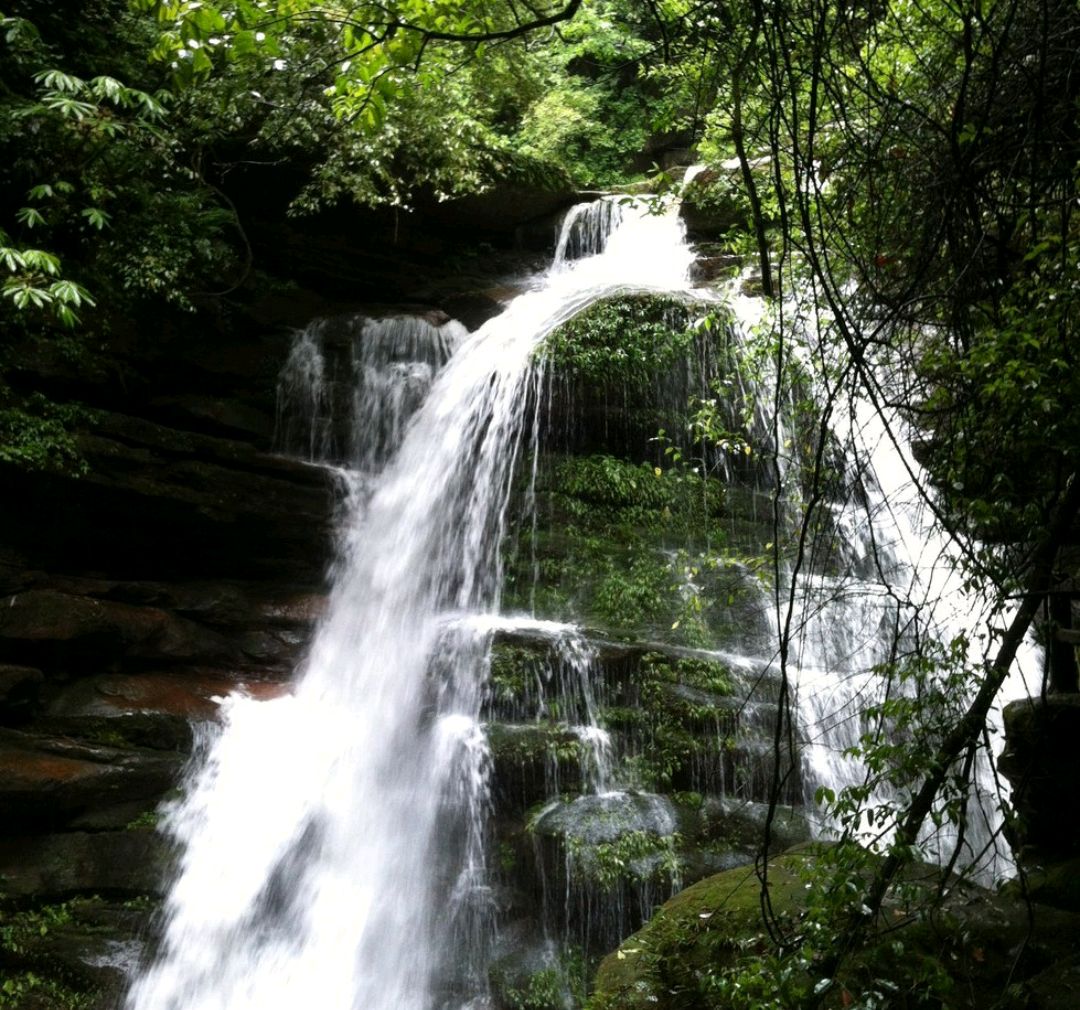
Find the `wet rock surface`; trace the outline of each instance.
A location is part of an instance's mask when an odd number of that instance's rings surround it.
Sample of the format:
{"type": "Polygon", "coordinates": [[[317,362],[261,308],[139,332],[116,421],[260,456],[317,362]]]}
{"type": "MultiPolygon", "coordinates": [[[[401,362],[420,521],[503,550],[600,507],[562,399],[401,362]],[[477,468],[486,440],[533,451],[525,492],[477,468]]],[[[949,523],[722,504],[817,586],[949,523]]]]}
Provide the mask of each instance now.
{"type": "Polygon", "coordinates": [[[265,698],[283,691],[322,608],[339,496],[337,477],[327,469],[273,454],[274,374],[288,348],[288,334],[237,329],[231,343],[203,332],[173,341],[166,321],[157,339],[139,347],[117,335],[108,370],[79,370],[42,350],[20,356],[8,380],[80,404],[71,410],[69,468],[37,471],[0,463],[0,805],[0,974],[8,1007],[115,1007],[170,869],[172,853],[155,827],[159,805],[176,791],[199,724],[216,719],[221,698],[238,689],[265,698]]]}

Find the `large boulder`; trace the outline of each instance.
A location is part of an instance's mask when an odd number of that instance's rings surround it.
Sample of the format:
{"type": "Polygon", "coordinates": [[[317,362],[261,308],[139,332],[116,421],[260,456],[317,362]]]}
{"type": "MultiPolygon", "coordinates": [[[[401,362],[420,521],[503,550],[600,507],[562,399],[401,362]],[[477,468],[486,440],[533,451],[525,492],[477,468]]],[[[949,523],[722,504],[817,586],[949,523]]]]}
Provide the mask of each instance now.
{"type": "Polygon", "coordinates": [[[39,566],[53,571],[106,570],[126,578],[182,576],[186,578],[268,576],[311,587],[320,585],[331,546],[335,503],[335,477],[328,469],[257,452],[250,444],[170,428],[139,418],[97,411],[73,439],[85,472],[30,474],[5,466],[5,495],[0,505],[0,520],[6,528],[19,530],[19,545],[39,566]],[[110,555],[102,557],[107,542],[110,555]]]}
{"type": "Polygon", "coordinates": [[[1013,786],[1012,802],[1018,816],[1015,840],[1025,861],[1043,863],[1080,856],[1080,808],[1072,800],[1080,791],[1080,696],[1075,694],[1051,694],[1044,697],[1016,700],[1005,708],[1004,719],[1007,744],[997,765],[1013,786]]]}
{"type": "Polygon", "coordinates": [[[162,835],[148,828],[133,828],[129,830],[102,832],[70,832],[25,838],[0,839],[0,872],[7,897],[52,901],[79,894],[93,894],[132,897],[149,894],[161,894],[170,870],[171,851],[162,835]]]}
{"type": "MultiPolygon", "coordinates": [[[[907,905],[905,895],[937,895],[940,869],[914,866],[884,911],[880,930],[863,949],[848,955],[812,1003],[827,1009],[869,1004],[892,1010],[914,1006],[946,1006],[960,1010],[981,1010],[989,1005],[1029,1010],[1073,1010],[1080,992],[1080,916],[1045,906],[1030,906],[1018,896],[994,893],[957,880],[950,881],[928,915],[926,905],[907,905]]],[[[762,879],[753,865],[708,877],[676,895],[641,929],[601,962],[597,975],[591,1010],[722,1010],[726,1007],[808,1005],[817,982],[810,962],[798,958],[803,946],[778,954],[762,915],[762,879]]],[[[794,936],[801,927],[811,882],[820,872],[815,851],[808,849],[771,858],[768,867],[768,907],[775,918],[773,928],[794,936]]]]}
{"type": "Polygon", "coordinates": [[[74,650],[91,652],[98,663],[105,657],[117,655],[129,657],[187,661],[229,659],[236,647],[211,630],[157,608],[133,605],[45,589],[13,595],[0,610],[0,639],[29,652],[45,643],[64,643],[68,656],[74,650]]]}

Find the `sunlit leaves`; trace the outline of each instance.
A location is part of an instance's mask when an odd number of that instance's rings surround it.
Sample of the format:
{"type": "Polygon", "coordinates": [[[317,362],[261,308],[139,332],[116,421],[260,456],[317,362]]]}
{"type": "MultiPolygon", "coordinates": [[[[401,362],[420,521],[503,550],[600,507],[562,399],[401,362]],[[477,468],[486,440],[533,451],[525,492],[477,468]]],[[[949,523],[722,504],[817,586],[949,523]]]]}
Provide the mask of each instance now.
{"type": "MultiPolygon", "coordinates": [[[[191,174],[174,166],[175,141],[166,130],[168,94],[131,86],[114,73],[93,74],[93,64],[80,63],[84,73],[74,74],[63,60],[63,48],[47,45],[30,24],[5,18],[5,59],[14,58],[5,109],[9,123],[18,123],[18,135],[6,134],[8,161],[3,170],[5,181],[26,192],[26,204],[13,208],[5,231],[0,231],[0,313],[30,327],[78,325],[83,310],[96,304],[82,280],[98,285],[103,275],[87,275],[86,264],[122,263],[131,244],[128,236],[117,246],[101,241],[102,234],[113,229],[118,218],[126,225],[145,204],[144,190],[167,193],[178,180],[188,186],[191,174]],[[62,270],[59,249],[65,254],[62,270]],[[23,48],[9,48],[17,41],[23,48]]],[[[207,247],[190,240],[188,250],[166,257],[181,268],[194,255],[205,256],[207,247]]],[[[172,279],[168,297],[182,300],[183,290],[172,279]]],[[[144,277],[139,291],[151,290],[144,277]]],[[[143,66],[144,54],[138,53],[138,66],[143,66]]],[[[171,234],[181,234],[173,224],[171,234]]]]}

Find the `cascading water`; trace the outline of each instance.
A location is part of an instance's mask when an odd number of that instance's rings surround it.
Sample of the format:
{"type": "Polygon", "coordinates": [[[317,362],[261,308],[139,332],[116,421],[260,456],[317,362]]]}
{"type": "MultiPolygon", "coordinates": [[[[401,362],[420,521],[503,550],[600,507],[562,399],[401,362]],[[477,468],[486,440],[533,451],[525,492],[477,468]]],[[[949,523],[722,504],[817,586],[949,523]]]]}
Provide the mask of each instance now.
{"type": "MultiPolygon", "coordinates": [[[[482,705],[498,708],[487,681],[492,640],[506,634],[544,643],[534,678],[502,713],[504,736],[525,738],[540,720],[578,764],[572,784],[556,754],[548,764],[543,798],[569,784],[577,800],[543,805],[533,817],[539,834],[600,844],[668,839],[651,851],[627,850],[643,866],[639,892],[576,887],[573,874],[589,872],[594,850],[564,848],[562,886],[543,900],[609,947],[678,885],[680,866],[674,840],[687,819],[666,797],[642,792],[626,769],[644,755],[603,728],[607,689],[597,643],[569,624],[499,614],[501,541],[519,453],[545,407],[543,365],[533,353],[546,335],[598,298],[631,290],[682,291],[691,261],[675,212],[651,214],[606,199],[573,210],[564,221],[554,266],[499,316],[470,336],[456,325],[401,317],[320,321],[299,335],[281,376],[278,444],[287,451],[364,472],[364,493],[354,495],[330,604],[290,695],[265,703],[235,695],[222,705],[222,727],[204,739],[184,796],[168,813],[165,826],[180,846],[179,874],[166,903],[166,928],[155,960],[131,986],[127,1010],[272,1010],[310,1003],[332,1010],[423,1010],[484,1004],[496,901],[487,850],[493,744],[481,725],[482,705]]],[[[792,659],[799,703],[803,791],[850,784],[863,772],[840,754],[859,729],[858,712],[883,652],[879,625],[890,613],[889,587],[909,584],[914,570],[894,526],[870,518],[895,492],[866,474],[859,508],[837,508],[831,516],[847,581],[822,569],[808,573],[809,595],[796,594],[796,639],[792,659]]],[[[752,749],[776,727],[776,660],[763,646],[772,603],[749,572],[742,580],[760,594],[759,607],[724,651],[674,650],[692,661],[722,660],[736,688],[732,698],[676,683],[670,700],[712,713],[714,744],[697,757],[688,786],[723,801],[729,793],[749,801],[767,792],[769,748],[752,749]]],[[[787,413],[772,419],[765,397],[744,383],[738,394],[754,405],[756,435],[777,460],[755,477],[788,480],[783,450],[793,430],[787,413]]],[[[705,592],[692,575],[679,576],[677,590],[688,604],[705,592]]],[[[527,505],[535,506],[538,451],[534,440],[527,505]]],[[[742,491],[769,508],[771,491],[762,484],[742,491]]],[[[686,399],[686,377],[667,391],[686,399]]],[[[704,365],[693,365],[694,382],[711,376],[704,365]]],[[[640,702],[625,687],[616,705],[640,702]]]]}
{"type": "Polygon", "coordinates": [[[423,401],[436,374],[468,332],[457,321],[434,322],[424,317],[392,315],[378,318],[355,316],[316,320],[297,334],[278,381],[276,444],[285,453],[318,462],[338,461],[359,472],[370,473],[378,469],[401,443],[405,426],[423,401]]]}
{"type": "MultiPolygon", "coordinates": [[[[332,1010],[426,1010],[449,1002],[463,1005],[480,993],[487,898],[482,850],[488,758],[477,720],[483,688],[483,653],[473,636],[446,635],[446,615],[493,612],[499,593],[498,550],[533,368],[533,350],[546,334],[597,297],[628,287],[683,288],[690,261],[676,215],[626,212],[602,251],[566,265],[567,240],[550,274],[464,342],[438,375],[355,521],[328,608],[290,696],[264,703],[235,695],[222,705],[223,725],[205,751],[165,827],[181,847],[177,879],[167,899],[165,932],[156,959],[133,984],[126,1003],[130,1010],[257,1010],[313,1005],[332,1010]]],[[[304,382],[317,379],[313,340],[294,363],[304,382]]],[[[380,430],[368,446],[378,458],[394,433],[380,430]]],[[[323,435],[314,421],[304,442],[315,448],[323,435]]],[[[313,417],[321,410],[317,397],[307,397],[313,417]]],[[[415,375],[404,368],[406,390],[415,375]]]]}
{"type": "MultiPolygon", "coordinates": [[[[949,561],[949,543],[933,522],[914,481],[927,482],[906,439],[907,426],[896,410],[888,421],[868,401],[840,398],[834,405],[829,428],[840,450],[834,464],[847,491],[840,499],[819,502],[832,536],[822,552],[836,560],[805,564],[790,600],[792,629],[789,674],[794,688],[805,803],[812,810],[815,788],[822,785],[837,793],[845,787],[862,787],[868,779],[865,762],[856,755],[869,728],[863,715],[893,692],[911,690],[880,670],[918,646],[948,643],[958,636],[969,638],[968,660],[979,662],[977,642],[995,625],[1001,627],[1001,616],[983,612],[965,590],[959,569],[949,561]]],[[[987,754],[979,754],[965,816],[963,843],[958,862],[988,882],[1014,872],[1008,848],[993,841],[1001,826],[999,784],[987,754]]],[[[927,857],[947,862],[960,839],[956,823],[926,826],[921,843],[927,857]]],[[[739,333],[748,333],[761,322],[764,303],[735,293],[730,299],[739,333]]],[[[1006,693],[1010,698],[1025,695],[1024,672],[1040,669],[1039,650],[1030,642],[1022,648],[1006,693]]],[[[904,805],[907,795],[901,786],[878,780],[867,799],[867,807],[904,805]]],[[[787,471],[804,463],[794,446],[776,454],[780,486],[793,486],[787,471]]],[[[774,427],[777,446],[792,446],[792,422],[782,414],[762,421],[761,428],[774,427]]],[[[864,822],[864,838],[881,842],[885,817],[864,822]]],[[[818,344],[827,321],[815,316],[814,330],[801,336],[807,346],[818,344]]],[[[966,702],[962,692],[952,699],[957,719],[966,702]]],[[[771,396],[771,386],[749,392],[760,400],[771,396]]],[[[795,300],[785,310],[792,320],[801,318],[795,300]]],[[[790,572],[782,572],[783,590],[790,589],[790,572]]],[[[1001,731],[999,708],[990,732],[1001,731]]],[[[799,354],[799,340],[793,340],[788,353],[799,354]]],[[[828,834],[832,826],[822,819],[818,829],[828,834]]]]}

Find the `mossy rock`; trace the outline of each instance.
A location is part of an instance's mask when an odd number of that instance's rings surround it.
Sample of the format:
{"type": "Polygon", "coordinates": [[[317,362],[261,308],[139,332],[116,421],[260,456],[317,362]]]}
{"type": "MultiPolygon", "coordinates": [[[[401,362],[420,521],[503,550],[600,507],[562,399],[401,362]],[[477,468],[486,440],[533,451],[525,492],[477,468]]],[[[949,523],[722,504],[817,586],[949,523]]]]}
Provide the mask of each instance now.
{"type": "Polygon", "coordinates": [[[537,352],[545,361],[551,392],[543,419],[544,445],[575,453],[603,451],[625,458],[651,449],[651,462],[662,463],[664,446],[655,440],[659,430],[682,432],[691,420],[691,400],[708,398],[714,381],[730,370],[729,343],[721,326],[709,330],[695,324],[699,319],[723,314],[721,305],[648,294],[630,294],[599,300],[551,333],[537,352]]]}
{"type": "Polygon", "coordinates": [[[598,300],[555,330],[546,338],[539,352],[553,369],[600,383],[638,380],[646,384],[663,368],[683,359],[693,340],[690,324],[695,310],[688,301],[665,295],[631,294],[598,300]]]}
{"type": "Polygon", "coordinates": [[[1042,904],[1080,914],[1080,857],[1073,858],[1030,867],[1026,870],[1024,884],[1017,880],[1010,881],[1005,891],[1021,899],[1028,898],[1042,904]]]}
{"type": "Polygon", "coordinates": [[[688,237],[695,241],[723,239],[731,233],[745,232],[750,225],[744,182],[738,168],[706,168],[685,184],[680,214],[686,225],[688,237]]]}
{"type": "Polygon", "coordinates": [[[527,609],[550,619],[580,621],[611,635],[691,646],[728,647],[759,653],[770,632],[767,590],[772,571],[765,547],[775,536],[768,524],[747,528],[747,520],[728,509],[729,486],[714,477],[705,478],[684,467],[622,459],[608,453],[566,457],[546,453],[536,466],[535,516],[530,514],[507,544],[505,602],[510,609],[527,609]]]}
{"type": "MultiPolygon", "coordinates": [[[[1080,917],[1058,909],[1027,904],[1008,892],[998,894],[953,878],[939,895],[940,869],[918,865],[910,867],[883,906],[880,930],[864,948],[846,958],[816,1004],[828,1010],[858,1003],[888,1010],[926,1009],[1073,1010],[1080,990],[1080,917]]],[[[744,971],[739,1007],[755,1005],[749,987],[760,987],[761,1006],[803,1005],[816,981],[805,968],[775,955],[761,916],[761,884],[753,866],[712,875],[681,892],[663,906],[646,925],[601,962],[589,1010],[726,1010],[734,1005],[717,981],[736,965],[744,971]],[[774,980],[786,972],[786,987],[772,989],[774,980]]],[[[811,877],[820,873],[818,848],[806,847],[771,859],[768,874],[770,907],[782,925],[796,927],[804,909],[811,877]]]]}
{"type": "Polygon", "coordinates": [[[140,960],[156,903],[146,898],[122,903],[95,896],[72,899],[63,903],[0,911],[0,1006],[7,1010],[104,1010],[118,1005],[127,983],[128,971],[140,960]]]}
{"type": "Polygon", "coordinates": [[[487,725],[486,732],[493,763],[493,793],[497,807],[504,812],[510,809],[522,811],[547,797],[564,792],[578,792],[585,787],[588,776],[588,750],[580,735],[564,724],[515,724],[495,723],[487,725]]]}
{"type": "Polygon", "coordinates": [[[495,959],[489,969],[490,994],[495,1010],[569,1010],[582,1004],[586,980],[585,965],[580,956],[567,949],[561,949],[549,941],[529,944],[495,959]]]}
{"type": "Polygon", "coordinates": [[[490,665],[486,708],[491,717],[510,719],[521,717],[528,702],[538,693],[551,662],[551,648],[549,642],[497,641],[491,646],[490,665]]]}
{"type": "MultiPolygon", "coordinates": [[[[716,840],[755,854],[763,844],[766,821],[770,807],[765,803],[726,797],[709,796],[704,799],[701,810],[702,837],[707,840],[716,840]]],[[[805,814],[794,806],[779,806],[772,808],[773,815],[770,827],[770,851],[779,853],[809,842],[812,836],[811,826],[805,814]]]]}
{"type": "MultiPolygon", "coordinates": [[[[594,1010],[682,1010],[705,1005],[696,1002],[702,977],[733,961],[744,943],[761,933],[760,884],[753,867],[742,867],[711,876],[683,890],[664,905],[643,928],[602,961],[596,977],[595,992],[589,1006],[594,1010]]],[[[794,909],[804,893],[803,873],[808,854],[791,854],[770,861],[770,895],[775,908],[794,909]]]]}

